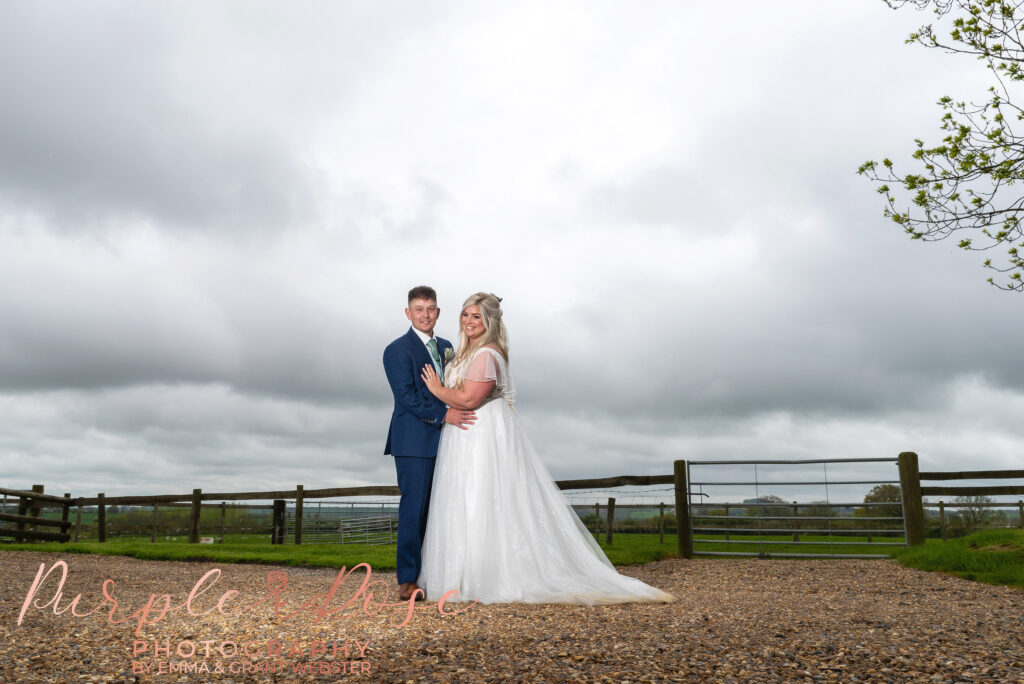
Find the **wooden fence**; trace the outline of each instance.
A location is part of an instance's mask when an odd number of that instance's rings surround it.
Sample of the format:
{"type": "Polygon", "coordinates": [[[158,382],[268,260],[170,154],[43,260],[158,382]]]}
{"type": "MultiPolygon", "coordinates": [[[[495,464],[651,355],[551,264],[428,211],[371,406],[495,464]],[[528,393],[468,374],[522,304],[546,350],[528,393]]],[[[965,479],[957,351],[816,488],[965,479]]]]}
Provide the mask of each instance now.
{"type": "MultiPolygon", "coordinates": [[[[295,544],[302,544],[303,503],[308,499],[315,499],[360,496],[400,496],[398,486],[372,486],[314,489],[307,489],[298,484],[294,490],[280,490],[241,492],[204,492],[200,489],[194,489],[191,494],[175,494],[107,497],[103,492],[94,497],[82,497],[71,499],[69,493],[62,498],[42,494],[43,485],[33,485],[33,491],[0,489],[0,493],[19,498],[19,511],[24,506],[36,511],[34,516],[5,516],[19,523],[19,529],[0,527],[0,539],[68,541],[68,512],[72,506],[76,508],[76,530],[81,530],[82,507],[95,506],[97,510],[97,534],[99,542],[104,543],[107,537],[106,510],[108,506],[153,506],[155,514],[159,506],[187,505],[190,509],[188,524],[189,543],[199,543],[199,534],[201,514],[204,508],[218,508],[221,514],[222,526],[225,513],[224,501],[273,500],[271,540],[273,544],[283,544],[285,539],[285,515],[287,500],[294,500],[295,544]],[[39,509],[59,504],[63,507],[62,522],[46,520],[38,517],[39,509]],[[60,525],[63,535],[22,529],[27,525],[60,525]],[[218,501],[222,504],[203,504],[204,501],[218,501]]],[[[626,476],[604,478],[569,480],[555,482],[561,490],[584,489],[596,489],[622,486],[641,486],[674,483],[673,476],[626,476]]],[[[612,497],[608,507],[606,539],[611,544],[615,502],[612,497]]],[[[247,505],[246,508],[268,508],[268,506],[247,505]]],[[[155,522],[152,539],[156,538],[155,522]]]]}
{"type": "Polygon", "coordinates": [[[946,516],[946,508],[959,508],[976,509],[999,508],[1016,508],[1018,513],[1018,527],[1024,530],[1024,501],[1020,500],[1016,502],[997,503],[983,502],[971,502],[967,503],[959,502],[948,502],[941,500],[936,503],[925,503],[924,508],[937,508],[939,512],[940,522],[940,536],[943,541],[947,541],[948,531],[948,526],[946,516]]]}
{"type": "MultiPolygon", "coordinates": [[[[372,486],[314,489],[308,490],[298,484],[295,489],[246,492],[204,492],[196,488],[189,494],[106,497],[103,492],[94,497],[71,498],[69,493],[60,498],[44,494],[42,485],[34,485],[32,491],[0,489],[0,494],[18,497],[19,514],[0,514],[0,521],[16,523],[16,527],[0,527],[0,538],[12,538],[16,541],[31,540],[68,541],[69,513],[71,506],[77,507],[76,524],[80,529],[82,506],[97,506],[98,540],[104,543],[106,539],[105,511],[108,505],[155,506],[189,502],[189,543],[199,543],[199,523],[204,501],[230,501],[273,500],[272,544],[284,544],[286,500],[294,500],[295,544],[302,544],[303,501],[310,499],[362,496],[398,496],[400,492],[397,486],[372,486]],[[62,510],[61,521],[40,518],[40,509],[59,506],[62,510]],[[39,526],[59,527],[61,532],[48,532],[29,528],[39,526]]],[[[912,546],[924,543],[924,511],[923,496],[1024,494],[1024,485],[977,487],[921,487],[921,481],[979,479],[1023,479],[1023,470],[946,472],[919,472],[917,453],[903,451],[898,459],[907,541],[912,546]]],[[[689,558],[694,554],[690,517],[690,496],[686,460],[676,460],[672,475],[636,476],[626,475],[613,477],[556,481],[556,485],[562,490],[610,488],[624,486],[674,485],[677,550],[680,557],[689,558]]],[[[607,508],[606,541],[611,544],[616,499],[610,497],[607,508]]],[[[662,536],[664,532],[664,508],[662,503],[662,536]]],[[[222,520],[225,508],[220,505],[222,520]]]]}
{"type": "Polygon", "coordinates": [[[65,542],[70,539],[67,531],[71,524],[68,518],[73,501],[68,493],[60,497],[45,494],[43,485],[34,485],[31,491],[12,490],[0,488],[0,495],[18,497],[18,514],[0,513],[0,523],[15,523],[14,527],[0,525],[0,538],[10,538],[16,541],[54,541],[65,542]],[[47,504],[60,507],[62,511],[61,520],[43,519],[40,512],[47,504]],[[59,532],[34,529],[40,527],[59,528],[59,532]]]}
{"type": "MultiPolygon", "coordinates": [[[[1024,470],[962,471],[937,472],[933,471],[918,471],[918,454],[911,452],[900,453],[900,469],[908,538],[909,545],[923,544],[925,535],[923,498],[929,496],[971,496],[1024,495],[1024,484],[987,486],[921,486],[921,481],[1006,480],[1024,480],[1024,470]]],[[[947,504],[943,501],[938,504],[940,511],[940,525],[942,537],[946,537],[944,509],[946,505],[961,506],[965,504],[947,504]]],[[[1021,519],[1021,526],[1024,527],[1024,501],[1016,503],[1021,519]]],[[[988,505],[1004,507],[1015,505],[1011,503],[988,505]]],[[[971,503],[965,505],[986,507],[986,504],[971,503]]]]}

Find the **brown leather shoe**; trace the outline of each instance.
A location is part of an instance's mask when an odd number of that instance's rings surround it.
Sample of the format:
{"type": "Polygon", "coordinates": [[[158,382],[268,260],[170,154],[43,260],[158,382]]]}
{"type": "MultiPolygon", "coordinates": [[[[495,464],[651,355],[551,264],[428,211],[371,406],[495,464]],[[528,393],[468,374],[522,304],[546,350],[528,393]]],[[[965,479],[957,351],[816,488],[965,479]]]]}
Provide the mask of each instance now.
{"type": "Polygon", "coordinates": [[[415,582],[408,582],[399,585],[399,597],[402,602],[409,601],[415,593],[416,596],[415,601],[422,601],[425,597],[425,592],[417,586],[415,582]]]}

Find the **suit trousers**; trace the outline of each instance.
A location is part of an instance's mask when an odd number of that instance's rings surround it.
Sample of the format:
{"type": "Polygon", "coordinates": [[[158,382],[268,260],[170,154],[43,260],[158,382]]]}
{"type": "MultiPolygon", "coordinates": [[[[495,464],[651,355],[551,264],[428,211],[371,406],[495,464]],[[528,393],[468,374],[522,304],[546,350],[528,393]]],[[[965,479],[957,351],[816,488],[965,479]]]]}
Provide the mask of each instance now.
{"type": "Polygon", "coordinates": [[[435,458],[429,458],[410,456],[394,456],[398,484],[401,494],[398,521],[396,562],[398,583],[416,582],[420,572],[421,562],[421,548],[426,529],[427,516],[435,462],[435,458]]]}

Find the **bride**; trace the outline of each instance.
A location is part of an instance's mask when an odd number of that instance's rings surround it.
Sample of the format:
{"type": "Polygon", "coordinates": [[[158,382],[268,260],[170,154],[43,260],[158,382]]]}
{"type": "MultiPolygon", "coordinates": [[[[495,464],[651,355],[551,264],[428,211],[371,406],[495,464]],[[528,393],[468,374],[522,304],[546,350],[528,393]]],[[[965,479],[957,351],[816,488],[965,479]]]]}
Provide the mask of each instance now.
{"type": "Polygon", "coordinates": [[[430,392],[452,407],[476,410],[477,421],[469,430],[443,428],[435,468],[418,585],[434,600],[452,589],[460,592],[455,600],[477,600],[483,603],[519,602],[597,604],[642,601],[672,602],[675,597],[630,577],[619,575],[563,496],[529,442],[513,408],[516,392],[508,367],[508,346],[499,297],[479,292],[466,299],[461,312],[459,349],[442,382],[431,364],[424,367],[422,376],[430,392]]]}

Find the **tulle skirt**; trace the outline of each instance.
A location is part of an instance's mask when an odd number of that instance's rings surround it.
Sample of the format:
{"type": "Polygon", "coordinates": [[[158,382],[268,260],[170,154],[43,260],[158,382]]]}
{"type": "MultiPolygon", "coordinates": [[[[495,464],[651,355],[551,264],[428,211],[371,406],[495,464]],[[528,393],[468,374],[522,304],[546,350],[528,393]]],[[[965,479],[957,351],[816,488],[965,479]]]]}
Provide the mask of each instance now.
{"type": "Polygon", "coordinates": [[[491,603],[513,602],[599,604],[645,601],[669,602],[675,597],[617,572],[562,495],[525,435],[516,413],[502,397],[490,400],[477,409],[477,422],[466,431],[447,425],[443,428],[436,462],[418,585],[435,601],[452,589],[460,592],[455,599],[491,603]]]}

